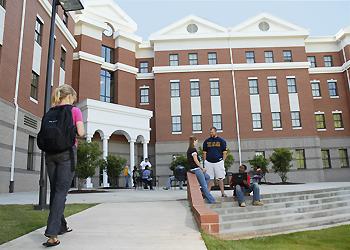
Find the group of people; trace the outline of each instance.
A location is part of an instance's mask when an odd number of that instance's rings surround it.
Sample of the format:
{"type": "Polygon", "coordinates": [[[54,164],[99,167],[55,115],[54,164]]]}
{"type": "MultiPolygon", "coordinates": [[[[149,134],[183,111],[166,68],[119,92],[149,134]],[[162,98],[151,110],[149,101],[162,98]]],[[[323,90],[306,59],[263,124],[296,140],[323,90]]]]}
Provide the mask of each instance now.
{"type": "MultiPolygon", "coordinates": [[[[195,136],[190,136],[189,141],[189,146],[187,152],[187,157],[190,167],[190,172],[195,174],[200,185],[203,195],[209,204],[216,203],[215,199],[211,193],[211,189],[215,179],[218,181],[222,197],[226,197],[224,186],[224,181],[226,174],[224,163],[227,156],[227,148],[226,141],[218,136],[216,127],[212,127],[210,130],[210,137],[203,142],[203,165],[200,160],[197,149],[198,141],[195,136]]],[[[231,178],[230,183],[231,187],[233,187],[235,196],[236,196],[239,206],[244,207],[246,206],[245,199],[245,194],[253,192],[253,206],[259,206],[263,205],[260,196],[260,191],[258,181],[260,174],[260,169],[256,170],[255,178],[250,178],[250,174],[242,175],[247,177],[242,179],[231,178]]],[[[239,173],[244,174],[248,168],[244,165],[239,166],[239,173]]]]}
{"type": "Polygon", "coordinates": [[[127,164],[124,166],[123,173],[124,178],[125,182],[125,188],[130,188],[130,180],[132,176],[133,183],[133,187],[136,188],[137,184],[140,183],[144,183],[145,189],[149,189],[148,188],[149,185],[151,189],[153,189],[152,180],[153,180],[152,175],[153,175],[152,170],[151,171],[152,166],[148,158],[145,158],[140,164],[138,169],[135,165],[131,175],[129,169],[129,165],[127,164]]]}

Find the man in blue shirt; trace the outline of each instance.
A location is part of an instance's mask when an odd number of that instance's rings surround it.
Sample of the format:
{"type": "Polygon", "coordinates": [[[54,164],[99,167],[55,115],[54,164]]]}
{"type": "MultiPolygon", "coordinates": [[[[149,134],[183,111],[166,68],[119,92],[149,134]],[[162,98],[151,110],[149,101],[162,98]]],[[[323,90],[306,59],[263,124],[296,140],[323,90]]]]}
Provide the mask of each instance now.
{"type": "Polygon", "coordinates": [[[223,197],[228,197],[224,192],[224,179],[226,175],[224,166],[224,162],[227,156],[227,148],[225,140],[217,136],[217,129],[213,126],[210,130],[210,138],[204,141],[203,146],[203,157],[204,165],[207,170],[207,174],[210,176],[210,180],[208,186],[209,191],[213,185],[214,179],[218,179],[220,189],[223,197]]]}

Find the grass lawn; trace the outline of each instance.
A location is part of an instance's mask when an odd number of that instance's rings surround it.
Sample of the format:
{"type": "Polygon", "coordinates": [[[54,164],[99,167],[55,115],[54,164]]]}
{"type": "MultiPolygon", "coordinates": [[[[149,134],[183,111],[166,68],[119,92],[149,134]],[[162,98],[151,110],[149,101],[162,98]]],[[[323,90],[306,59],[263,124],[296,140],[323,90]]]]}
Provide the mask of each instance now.
{"type": "Polygon", "coordinates": [[[261,250],[334,250],[350,250],[350,225],[345,225],[321,230],[300,232],[290,234],[257,238],[253,239],[233,241],[231,240],[221,240],[206,234],[202,233],[202,236],[208,249],[209,250],[261,250]]]}
{"type": "MultiPolygon", "coordinates": [[[[19,237],[30,232],[42,227],[46,225],[48,215],[48,211],[37,211],[33,209],[33,205],[0,205],[0,245],[11,240],[19,237]]],[[[71,204],[67,205],[66,204],[65,213],[66,218],[71,215],[82,211],[96,205],[97,204],[71,204]]]]}

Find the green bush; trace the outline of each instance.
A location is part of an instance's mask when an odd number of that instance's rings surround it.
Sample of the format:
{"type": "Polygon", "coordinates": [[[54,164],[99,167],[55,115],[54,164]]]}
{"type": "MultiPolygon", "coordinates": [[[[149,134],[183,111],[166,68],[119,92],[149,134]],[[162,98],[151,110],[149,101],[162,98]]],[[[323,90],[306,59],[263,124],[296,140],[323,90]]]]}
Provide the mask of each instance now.
{"type": "Polygon", "coordinates": [[[117,183],[117,179],[120,175],[122,172],[127,161],[126,159],[119,156],[111,155],[111,154],[107,156],[106,160],[101,160],[101,161],[100,165],[102,169],[106,169],[112,187],[115,187],[117,183]]]}
{"type": "Polygon", "coordinates": [[[290,162],[292,161],[292,152],[289,150],[285,148],[276,148],[278,149],[274,149],[274,151],[270,158],[270,160],[273,164],[272,168],[276,174],[277,173],[279,176],[284,184],[287,180],[287,174],[290,170],[291,166],[290,162]]]}
{"type": "Polygon", "coordinates": [[[76,176],[77,176],[79,180],[78,183],[78,189],[80,190],[83,182],[86,178],[94,176],[95,174],[96,169],[99,165],[99,160],[102,154],[101,150],[99,148],[99,144],[95,142],[92,142],[80,141],[79,144],[77,151],[77,165],[75,169],[76,176]]]}
{"type": "Polygon", "coordinates": [[[265,180],[266,183],[265,175],[269,172],[268,171],[267,167],[269,163],[269,160],[267,159],[262,155],[255,155],[253,159],[249,160],[249,164],[253,166],[255,171],[258,168],[260,168],[262,172],[262,176],[265,180]]]}
{"type": "Polygon", "coordinates": [[[177,156],[173,158],[171,163],[170,166],[170,170],[174,171],[176,166],[180,165],[185,167],[187,171],[190,169],[190,166],[186,156],[184,155],[177,155],[177,156]]]}

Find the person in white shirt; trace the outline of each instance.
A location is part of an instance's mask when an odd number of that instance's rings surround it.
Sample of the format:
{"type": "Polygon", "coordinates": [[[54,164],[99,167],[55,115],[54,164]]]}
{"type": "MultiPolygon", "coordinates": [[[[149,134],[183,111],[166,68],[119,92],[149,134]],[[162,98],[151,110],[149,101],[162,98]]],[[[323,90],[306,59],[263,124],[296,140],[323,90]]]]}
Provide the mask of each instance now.
{"type": "Polygon", "coordinates": [[[146,167],[147,165],[150,169],[152,167],[151,163],[150,163],[148,158],[145,158],[140,164],[141,170],[143,171],[146,167]]]}

